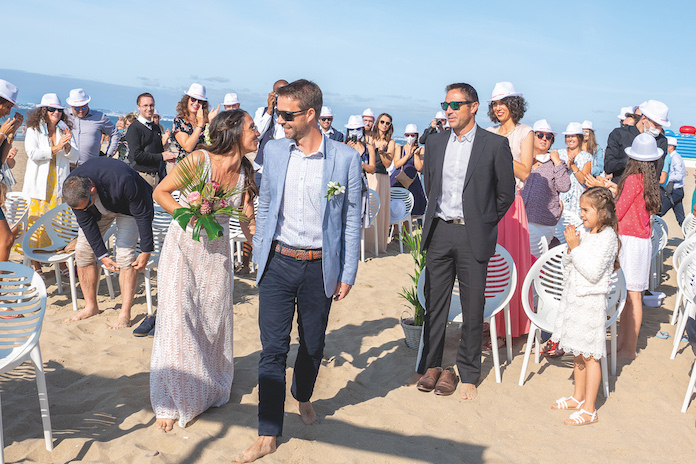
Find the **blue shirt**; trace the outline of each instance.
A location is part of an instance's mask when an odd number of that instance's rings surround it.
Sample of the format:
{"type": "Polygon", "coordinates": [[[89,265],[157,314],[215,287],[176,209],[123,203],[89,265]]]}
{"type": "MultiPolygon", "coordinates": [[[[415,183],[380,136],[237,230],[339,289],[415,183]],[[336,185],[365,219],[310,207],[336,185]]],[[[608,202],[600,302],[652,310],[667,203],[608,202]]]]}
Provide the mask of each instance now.
{"type": "Polygon", "coordinates": [[[592,166],[591,173],[593,176],[597,176],[601,175],[604,170],[604,153],[603,149],[599,146],[597,146],[595,153],[592,158],[592,166]]]}
{"type": "Polygon", "coordinates": [[[668,176],[668,180],[674,183],[674,188],[684,188],[684,181],[686,177],[686,168],[683,160],[680,154],[675,150],[670,154],[671,158],[671,163],[668,176]]]}
{"type": "Polygon", "coordinates": [[[670,179],[669,175],[671,162],[671,155],[668,153],[666,153],[664,159],[664,163],[663,167],[662,172],[666,172],[668,175],[664,183],[660,184],[660,186],[665,187],[669,181],[670,179]]]}

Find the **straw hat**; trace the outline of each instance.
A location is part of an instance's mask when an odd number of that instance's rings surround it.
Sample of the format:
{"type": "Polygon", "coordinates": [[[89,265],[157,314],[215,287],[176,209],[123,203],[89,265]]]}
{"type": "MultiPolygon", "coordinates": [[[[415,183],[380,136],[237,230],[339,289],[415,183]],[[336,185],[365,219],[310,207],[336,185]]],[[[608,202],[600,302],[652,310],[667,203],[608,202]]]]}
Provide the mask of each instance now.
{"type": "Polygon", "coordinates": [[[551,128],[550,124],[548,123],[546,119],[542,119],[537,121],[536,121],[533,126],[533,131],[536,132],[540,132],[556,134],[551,128]]]}
{"type": "Polygon", "coordinates": [[[240,104],[238,97],[236,93],[227,93],[224,98],[223,102],[223,106],[229,106],[237,104],[240,104]]]}
{"type": "Polygon", "coordinates": [[[323,117],[329,117],[333,118],[334,116],[330,107],[326,106],[322,106],[320,114],[320,118],[323,117]]]}
{"type": "Polygon", "coordinates": [[[638,107],[646,117],[652,121],[664,127],[670,127],[671,123],[668,119],[668,107],[664,103],[654,100],[649,100],[638,107]]]}
{"type": "Polygon", "coordinates": [[[581,126],[583,130],[586,129],[590,130],[594,132],[593,124],[591,121],[587,120],[584,120],[581,126]]]}
{"type": "Polygon", "coordinates": [[[347,128],[348,129],[354,129],[363,128],[364,124],[362,120],[362,116],[358,115],[351,115],[349,118],[348,123],[343,126],[347,128]]]}
{"type": "Polygon", "coordinates": [[[36,107],[48,107],[60,109],[64,109],[58,96],[54,93],[49,93],[42,96],[41,103],[36,107]]]}
{"type": "Polygon", "coordinates": [[[370,117],[375,118],[375,116],[371,109],[369,108],[368,108],[363,111],[362,116],[370,117]]]}
{"type": "Polygon", "coordinates": [[[207,101],[206,92],[206,87],[200,84],[194,83],[193,82],[185,94],[198,100],[207,101]]]}
{"type": "Polygon", "coordinates": [[[663,150],[657,147],[656,139],[648,133],[642,133],[633,140],[632,146],[625,149],[625,153],[631,158],[638,161],[644,161],[648,162],[658,160],[663,154],[663,150]]]}
{"type": "Polygon", "coordinates": [[[523,94],[516,91],[512,83],[508,82],[500,82],[495,84],[492,94],[492,99],[488,101],[489,103],[493,101],[498,101],[506,97],[519,96],[521,97],[523,94]]]}
{"type": "Polygon", "coordinates": [[[406,128],[405,129],[404,134],[409,134],[418,133],[418,130],[416,124],[407,124],[406,128]]]}
{"type": "Polygon", "coordinates": [[[91,101],[91,96],[87,95],[83,88],[79,88],[77,89],[72,89],[69,94],[69,97],[66,98],[66,103],[71,106],[76,107],[81,107],[87,104],[91,101]]]}
{"type": "Polygon", "coordinates": [[[13,106],[16,105],[16,101],[18,94],[18,88],[12,84],[7,81],[0,79],[0,97],[4,98],[4,99],[9,101],[13,106]]]}
{"type": "Polygon", "coordinates": [[[581,124],[577,122],[572,122],[567,125],[566,131],[562,132],[563,135],[583,135],[583,129],[581,124]]]}
{"type": "Polygon", "coordinates": [[[667,139],[668,145],[670,145],[676,147],[677,145],[677,139],[676,137],[668,136],[667,139]]]}

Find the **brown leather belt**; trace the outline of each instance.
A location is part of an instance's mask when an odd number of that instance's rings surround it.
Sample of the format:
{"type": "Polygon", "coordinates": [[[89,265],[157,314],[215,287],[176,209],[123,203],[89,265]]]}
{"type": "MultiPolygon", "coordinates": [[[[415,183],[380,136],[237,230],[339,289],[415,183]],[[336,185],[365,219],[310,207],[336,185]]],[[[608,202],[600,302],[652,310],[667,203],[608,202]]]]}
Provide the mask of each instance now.
{"type": "Polygon", "coordinates": [[[307,260],[311,261],[321,259],[322,257],[322,249],[306,250],[302,250],[290,248],[279,243],[275,244],[275,252],[279,253],[282,255],[294,258],[297,260],[307,260]]]}

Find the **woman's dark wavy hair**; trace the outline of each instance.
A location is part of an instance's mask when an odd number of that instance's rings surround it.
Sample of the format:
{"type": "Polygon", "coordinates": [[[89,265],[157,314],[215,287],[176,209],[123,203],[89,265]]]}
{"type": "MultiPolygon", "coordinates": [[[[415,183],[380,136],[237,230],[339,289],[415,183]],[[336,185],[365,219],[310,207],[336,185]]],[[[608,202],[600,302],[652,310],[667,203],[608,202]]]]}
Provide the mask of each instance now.
{"type": "Polygon", "coordinates": [[[646,162],[628,158],[627,166],[618,184],[617,193],[617,198],[619,198],[623,190],[623,188],[628,177],[636,174],[642,176],[644,187],[644,197],[647,210],[651,215],[659,213],[661,205],[661,200],[657,174],[657,161],[646,162]]]}
{"type": "MultiPolygon", "coordinates": [[[[600,232],[607,227],[611,227],[614,231],[618,240],[618,221],[613,194],[607,187],[589,187],[579,198],[586,198],[598,212],[598,231],[600,232]]],[[[618,256],[618,251],[614,263],[614,272],[620,268],[618,256]]],[[[619,239],[619,250],[621,246],[619,239]]]]}
{"type": "Polygon", "coordinates": [[[241,163],[245,177],[245,190],[254,197],[258,195],[259,191],[258,187],[255,183],[255,176],[252,164],[243,152],[242,139],[244,131],[244,121],[248,113],[240,109],[228,111],[222,111],[211,121],[209,126],[210,144],[201,146],[210,152],[218,154],[227,153],[235,151],[241,154],[242,158],[241,163]]]}
{"type": "Polygon", "coordinates": [[[391,115],[387,113],[381,113],[375,120],[372,127],[371,134],[374,141],[379,141],[383,139],[380,133],[379,127],[379,123],[380,119],[384,116],[388,117],[391,123],[388,130],[385,133],[384,139],[388,142],[390,141],[394,130],[393,125],[393,119],[391,115]]]}
{"type": "MultiPolygon", "coordinates": [[[[39,107],[32,110],[27,114],[27,119],[26,124],[27,128],[32,128],[38,130],[42,121],[48,124],[48,115],[47,107],[39,107]]],[[[64,110],[60,119],[72,130],[72,124],[69,120],[64,110]]]]}
{"type": "MultiPolygon", "coordinates": [[[[188,104],[191,97],[185,93],[181,99],[176,106],[177,115],[181,117],[187,121],[189,117],[188,104]]],[[[200,101],[204,111],[207,115],[208,109],[208,101],[200,101]]]]}
{"type": "Polygon", "coordinates": [[[507,96],[496,102],[489,102],[488,115],[492,122],[496,123],[500,122],[495,114],[493,107],[494,103],[501,103],[507,107],[514,124],[517,124],[523,117],[528,107],[528,104],[522,96],[507,96]]]}

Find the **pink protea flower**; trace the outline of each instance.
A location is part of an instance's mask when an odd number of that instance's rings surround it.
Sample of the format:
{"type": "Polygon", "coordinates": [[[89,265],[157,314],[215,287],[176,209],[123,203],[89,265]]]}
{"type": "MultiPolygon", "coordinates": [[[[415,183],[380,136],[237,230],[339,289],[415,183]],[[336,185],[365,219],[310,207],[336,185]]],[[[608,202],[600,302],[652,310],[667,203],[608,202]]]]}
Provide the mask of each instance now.
{"type": "Polygon", "coordinates": [[[186,197],[186,200],[190,207],[196,207],[201,206],[202,202],[202,197],[199,191],[192,191],[194,192],[190,192],[186,197]]]}
{"type": "Polygon", "coordinates": [[[220,188],[220,184],[217,182],[213,180],[211,180],[208,184],[212,189],[214,194],[217,194],[220,188]]]}
{"type": "Polygon", "coordinates": [[[211,203],[207,200],[203,200],[201,206],[201,214],[204,215],[208,215],[212,213],[213,209],[211,203]]]}

